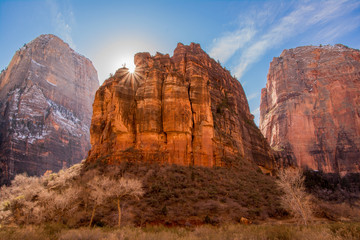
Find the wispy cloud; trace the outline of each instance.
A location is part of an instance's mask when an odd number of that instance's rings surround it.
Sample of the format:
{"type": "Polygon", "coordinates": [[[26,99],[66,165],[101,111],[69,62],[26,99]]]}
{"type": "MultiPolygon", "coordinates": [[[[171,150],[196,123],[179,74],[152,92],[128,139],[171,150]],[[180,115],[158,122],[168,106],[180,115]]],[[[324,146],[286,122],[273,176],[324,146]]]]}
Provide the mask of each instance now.
{"type": "Polygon", "coordinates": [[[251,94],[247,97],[248,101],[249,101],[253,99],[254,99],[260,95],[258,94],[260,93],[256,92],[251,94]]]}
{"type": "Polygon", "coordinates": [[[257,108],[251,112],[253,115],[259,115],[260,113],[260,108],[259,107],[257,108]]]}
{"type": "Polygon", "coordinates": [[[65,11],[60,10],[59,6],[56,0],[47,0],[47,3],[50,9],[50,10],[52,17],[52,23],[54,27],[55,34],[59,35],[59,37],[60,37],[74,49],[76,49],[76,46],[73,41],[72,36],[72,28],[71,26],[75,21],[74,15],[70,4],[65,11]]]}
{"type": "Polygon", "coordinates": [[[257,108],[250,113],[254,115],[255,122],[258,126],[259,125],[260,113],[260,107],[257,108]]]}
{"type": "Polygon", "coordinates": [[[323,42],[325,41],[329,42],[333,42],[337,39],[346,34],[356,29],[356,28],[360,27],[360,16],[356,16],[358,17],[353,17],[351,21],[350,19],[350,24],[348,19],[342,20],[344,21],[340,21],[335,25],[330,25],[318,31],[319,32],[315,35],[315,39],[319,42],[323,42]]]}
{"type": "MultiPolygon", "coordinates": [[[[248,68],[253,64],[271,48],[279,45],[288,40],[299,36],[299,34],[316,29],[319,35],[323,28],[330,31],[326,34],[322,35],[331,37],[334,40],[344,34],[345,34],[359,26],[359,16],[349,14],[360,6],[360,2],[355,0],[337,0],[307,1],[304,0],[297,3],[291,3],[290,10],[288,10],[275,20],[267,21],[263,19],[263,24],[257,25],[255,29],[254,24],[251,20],[247,26],[239,26],[239,28],[232,32],[224,34],[221,38],[215,40],[214,45],[210,52],[212,56],[225,62],[235,55],[239,58],[238,62],[232,70],[236,76],[240,79],[248,68]],[[347,18],[347,25],[344,27],[344,21],[339,21],[340,18],[347,18]],[[270,24],[265,23],[270,22],[270,24]]],[[[263,17],[270,17],[270,14],[263,17]]]]}
{"type": "Polygon", "coordinates": [[[232,23],[236,25],[236,29],[225,33],[220,37],[213,40],[212,47],[209,53],[211,57],[223,63],[227,62],[238,50],[246,46],[254,40],[254,37],[263,26],[269,22],[271,22],[276,14],[276,10],[273,4],[265,3],[264,7],[260,10],[250,6],[246,10],[248,14],[240,14],[238,19],[232,23]]]}
{"type": "Polygon", "coordinates": [[[253,38],[256,32],[252,27],[246,27],[248,28],[241,29],[234,32],[230,32],[225,34],[224,36],[219,39],[216,39],[212,42],[214,42],[214,46],[211,50],[209,54],[214,58],[218,60],[223,63],[227,61],[239,48],[241,48],[253,38]]]}

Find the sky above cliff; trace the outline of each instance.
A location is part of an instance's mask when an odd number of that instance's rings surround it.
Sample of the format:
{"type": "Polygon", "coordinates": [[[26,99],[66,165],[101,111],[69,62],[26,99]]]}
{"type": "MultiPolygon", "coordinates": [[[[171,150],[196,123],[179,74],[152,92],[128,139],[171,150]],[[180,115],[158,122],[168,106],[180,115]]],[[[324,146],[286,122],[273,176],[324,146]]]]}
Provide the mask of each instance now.
{"type": "Polygon", "coordinates": [[[189,44],[193,42],[200,43],[201,47],[213,58],[220,61],[241,83],[246,93],[251,110],[258,125],[261,88],[266,86],[266,78],[270,61],[281,54],[282,50],[307,45],[343,44],[353,48],[360,49],[360,0],[332,0],[312,1],[308,0],[286,1],[277,0],[267,1],[218,1],[192,0],[172,1],[128,1],[34,0],[10,0],[0,0],[0,69],[4,69],[9,63],[16,50],[42,34],[52,33],[60,37],[78,52],[91,60],[98,72],[100,84],[111,74],[124,64],[131,65],[134,53],[147,51],[153,54],[157,52],[172,54],[178,42],[189,44]]]}

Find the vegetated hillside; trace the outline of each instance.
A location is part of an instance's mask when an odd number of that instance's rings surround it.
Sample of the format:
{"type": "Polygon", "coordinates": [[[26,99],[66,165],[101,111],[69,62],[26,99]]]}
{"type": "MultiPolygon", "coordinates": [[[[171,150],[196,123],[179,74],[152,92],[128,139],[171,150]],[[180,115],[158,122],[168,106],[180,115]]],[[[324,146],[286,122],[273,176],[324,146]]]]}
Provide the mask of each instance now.
{"type": "MultiPolygon", "coordinates": [[[[274,177],[262,174],[255,164],[239,160],[233,164],[225,167],[204,168],[206,167],[149,164],[136,162],[123,162],[118,165],[103,165],[100,161],[96,164],[86,164],[82,177],[83,182],[95,174],[117,177],[122,176],[141,179],[145,193],[139,201],[129,200],[122,202],[124,222],[142,226],[146,224],[187,225],[210,223],[215,224],[229,222],[239,222],[242,217],[256,220],[272,217],[282,217],[286,214],[280,205],[279,198],[280,192],[275,184],[274,177]]],[[[98,223],[104,222],[111,225],[116,217],[109,212],[116,209],[104,208],[99,216],[95,218],[98,223]]]]}
{"type": "MultiPolygon", "coordinates": [[[[141,226],[157,224],[168,226],[183,226],[192,227],[203,224],[222,225],[230,223],[245,223],[243,216],[254,223],[261,222],[274,222],[274,219],[296,222],[281,206],[279,199],[284,193],[277,188],[274,177],[262,174],[255,164],[239,159],[234,163],[221,167],[208,168],[196,166],[162,165],[139,162],[123,162],[117,165],[104,165],[101,160],[93,163],[77,164],[68,169],[38,177],[16,176],[10,187],[2,186],[0,193],[0,225],[23,225],[57,223],[62,228],[88,226],[113,226],[122,225],[141,226]]],[[[351,220],[360,220],[359,198],[347,198],[327,199],[315,193],[330,194],[322,178],[313,178],[309,177],[306,181],[314,195],[319,197],[313,199],[315,217],[321,217],[336,221],[351,220]],[[319,180],[326,187],[317,188],[310,182],[319,180]]],[[[344,189],[340,188],[335,194],[345,194],[344,189]]]]}
{"type": "Polygon", "coordinates": [[[261,173],[257,166],[245,162],[237,161],[235,165],[230,166],[210,168],[200,167],[189,167],[174,165],[164,165],[128,162],[123,162],[118,165],[114,166],[93,163],[84,165],[80,164],[75,165],[69,169],[39,177],[33,177],[17,176],[10,187],[3,186],[0,193],[2,201],[0,207],[0,223],[5,225],[10,224],[40,224],[52,222],[57,222],[69,227],[76,227],[93,225],[104,226],[127,225],[143,226],[147,224],[163,224],[169,226],[181,225],[186,226],[195,226],[201,224],[219,224],[240,222],[242,217],[255,221],[273,217],[283,217],[284,211],[280,206],[278,197],[281,193],[277,189],[273,177],[261,173]],[[133,198],[131,193],[126,197],[121,197],[119,202],[113,197],[120,193],[113,191],[115,185],[127,183],[127,179],[139,180],[142,185],[142,190],[138,198],[133,198]]]}

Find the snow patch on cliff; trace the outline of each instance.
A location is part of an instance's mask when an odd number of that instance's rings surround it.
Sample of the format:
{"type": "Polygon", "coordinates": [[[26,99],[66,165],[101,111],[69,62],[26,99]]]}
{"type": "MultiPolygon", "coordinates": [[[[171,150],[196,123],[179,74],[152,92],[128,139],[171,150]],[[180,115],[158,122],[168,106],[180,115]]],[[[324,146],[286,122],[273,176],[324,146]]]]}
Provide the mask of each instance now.
{"type": "Polygon", "coordinates": [[[47,67],[37,62],[33,59],[31,59],[31,62],[40,67],[47,67]]]}
{"type": "Polygon", "coordinates": [[[89,126],[85,125],[74,113],[63,106],[51,100],[46,98],[41,90],[37,85],[34,85],[29,88],[23,89],[18,88],[8,93],[12,100],[9,109],[9,127],[13,132],[12,136],[15,141],[25,141],[31,144],[35,143],[36,141],[46,139],[46,137],[52,133],[53,127],[58,126],[61,131],[65,131],[69,134],[81,138],[84,132],[89,132],[89,126]],[[56,125],[46,124],[47,120],[52,122],[56,125]]]}
{"type": "Polygon", "coordinates": [[[42,140],[46,138],[44,137],[48,135],[52,132],[45,129],[44,130],[39,132],[34,132],[36,133],[29,131],[30,130],[25,127],[24,128],[18,131],[14,132],[14,136],[13,134],[14,139],[19,140],[26,141],[31,144],[39,140],[42,140]]]}
{"type": "Polygon", "coordinates": [[[54,119],[59,126],[63,129],[68,131],[72,135],[77,137],[81,137],[82,135],[81,131],[89,131],[89,127],[82,123],[80,119],[76,116],[73,113],[73,112],[62,106],[48,99],[47,101],[52,110],[52,112],[54,119]]]}
{"type": "Polygon", "coordinates": [[[46,82],[53,86],[57,87],[57,85],[53,83],[49,82],[51,81],[46,80],[46,82]]]}

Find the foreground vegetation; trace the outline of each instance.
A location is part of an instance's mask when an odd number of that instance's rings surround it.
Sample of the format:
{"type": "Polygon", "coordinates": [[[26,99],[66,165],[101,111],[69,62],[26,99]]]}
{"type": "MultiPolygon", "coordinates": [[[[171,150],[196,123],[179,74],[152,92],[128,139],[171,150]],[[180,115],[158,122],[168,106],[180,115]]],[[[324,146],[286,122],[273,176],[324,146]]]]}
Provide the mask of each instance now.
{"type": "Polygon", "coordinates": [[[290,169],[280,172],[276,178],[261,173],[257,167],[247,162],[239,161],[220,168],[208,168],[126,162],[116,165],[108,165],[97,162],[90,164],[78,164],[57,173],[48,173],[40,177],[16,176],[11,186],[2,186],[0,193],[0,239],[111,239],[250,239],[360,239],[360,191],[358,174],[342,178],[311,172],[305,172],[306,179],[300,170],[290,169]]]}
{"type": "Polygon", "coordinates": [[[38,226],[12,227],[4,227],[0,228],[0,239],[17,240],[17,239],[40,240],[44,239],[77,240],[85,239],[90,240],[94,239],[99,240],[103,239],[114,240],[136,239],[139,240],[155,240],[180,239],[195,240],[206,239],[210,240],[221,239],[227,240],[234,239],[240,240],[241,239],[279,239],[283,240],[290,239],[298,239],[339,240],[343,239],[350,240],[360,239],[360,223],[333,223],[329,224],[315,224],[307,226],[287,225],[249,225],[249,226],[237,224],[218,227],[207,225],[194,228],[174,227],[170,228],[162,226],[133,227],[111,228],[91,228],[69,229],[62,225],[53,224],[38,226]]]}
{"type": "Polygon", "coordinates": [[[271,217],[281,217],[287,214],[281,206],[280,199],[281,191],[277,188],[274,177],[263,175],[256,165],[240,161],[230,166],[218,168],[187,167],[183,166],[124,162],[118,165],[109,165],[101,163],[90,164],[79,164],[58,173],[52,173],[39,177],[28,177],[21,175],[16,176],[10,187],[2,187],[0,194],[1,203],[0,210],[0,224],[34,225],[49,223],[60,223],[73,228],[88,226],[105,226],[109,227],[126,225],[141,226],[162,224],[166,226],[196,226],[204,224],[211,224],[215,225],[241,222],[242,217],[252,220],[261,220],[271,217]]]}

